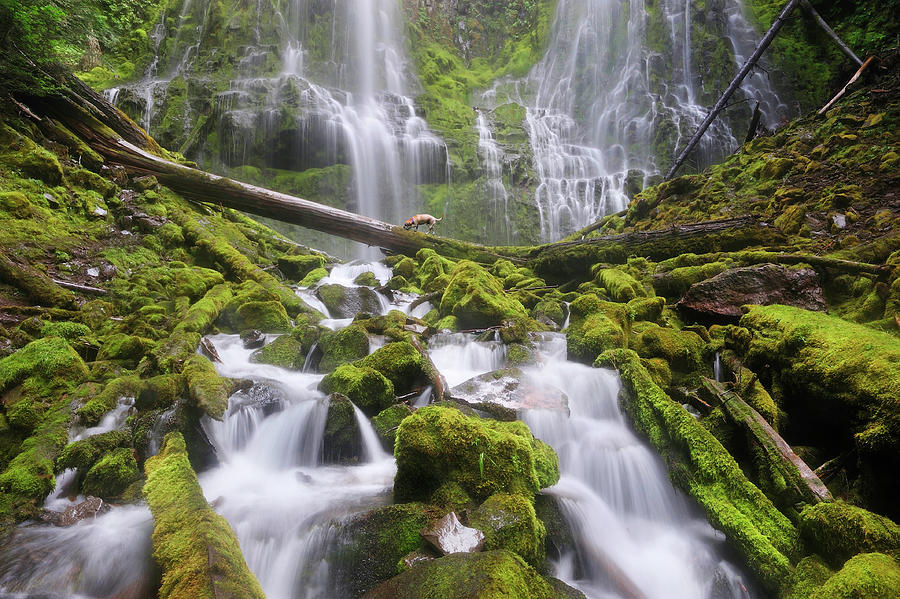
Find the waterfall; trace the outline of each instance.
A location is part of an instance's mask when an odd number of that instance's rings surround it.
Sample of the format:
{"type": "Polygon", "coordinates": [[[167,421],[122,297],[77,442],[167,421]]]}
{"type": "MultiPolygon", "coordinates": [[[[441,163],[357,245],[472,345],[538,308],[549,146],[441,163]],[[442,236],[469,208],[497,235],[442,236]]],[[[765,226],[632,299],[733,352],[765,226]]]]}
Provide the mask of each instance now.
{"type": "Polygon", "coordinates": [[[508,194],[503,179],[502,165],[503,151],[494,139],[488,119],[483,112],[479,111],[476,121],[476,128],[479,137],[478,146],[478,151],[484,166],[486,184],[489,197],[492,203],[491,210],[491,218],[486,221],[493,226],[494,234],[489,238],[494,239],[501,239],[504,234],[506,243],[510,243],[515,233],[511,229],[508,211],[508,194]]]}
{"type": "MultiPolygon", "coordinates": [[[[533,152],[533,165],[538,181],[534,196],[544,241],[553,241],[626,207],[631,195],[660,174],[698,126],[728,80],[717,90],[704,78],[709,68],[697,58],[718,44],[734,58],[731,67],[736,71],[760,37],[743,15],[741,0],[726,0],[718,12],[706,11],[698,13],[714,22],[697,23],[691,0],[559,0],[546,52],[524,81],[499,83],[482,95],[480,103],[489,109],[509,100],[526,106],[525,126],[533,152]]],[[[691,158],[694,168],[704,168],[736,149],[738,142],[727,121],[721,117],[714,123],[691,158]]],[[[757,75],[746,80],[742,87],[745,97],[760,100],[767,126],[773,126],[787,111],[764,76],[757,75]]],[[[488,171],[491,157],[482,152],[483,167],[488,171]]],[[[750,118],[747,103],[738,105],[750,118]]]]}
{"type": "MultiPolygon", "coordinates": [[[[119,93],[118,101],[137,103],[143,110],[142,126],[152,135],[161,135],[164,141],[194,144],[203,162],[226,168],[263,162],[269,167],[294,170],[345,164],[352,168],[350,211],[397,223],[423,209],[414,184],[448,181],[449,165],[446,146],[416,113],[412,98],[418,84],[408,63],[399,4],[393,0],[315,2],[310,0],[252,4],[241,9],[250,12],[254,31],[230,34],[246,38],[238,61],[224,86],[216,81],[222,60],[222,49],[214,47],[216,37],[204,38],[204,30],[227,27],[208,0],[185,0],[172,32],[165,29],[166,15],[153,31],[154,57],[142,80],[130,86],[131,94],[119,93]],[[212,117],[215,126],[195,118],[189,95],[193,83],[216,90],[212,117]],[[205,145],[209,131],[216,131],[215,144],[205,145]],[[184,130],[170,127],[174,120],[184,124],[184,130]],[[330,21],[330,31],[321,28],[323,20],[330,21]]],[[[363,257],[372,255],[360,245],[357,253],[363,257]]]]}

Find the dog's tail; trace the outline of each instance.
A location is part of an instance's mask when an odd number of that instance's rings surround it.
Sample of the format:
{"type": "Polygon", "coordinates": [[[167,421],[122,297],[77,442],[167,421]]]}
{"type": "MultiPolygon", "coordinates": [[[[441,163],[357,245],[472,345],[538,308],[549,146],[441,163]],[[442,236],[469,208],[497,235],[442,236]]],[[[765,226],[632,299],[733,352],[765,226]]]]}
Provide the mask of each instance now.
{"type": "Polygon", "coordinates": [[[442,221],[445,215],[444,214],[443,212],[442,215],[440,218],[435,219],[435,221],[442,221]]]}

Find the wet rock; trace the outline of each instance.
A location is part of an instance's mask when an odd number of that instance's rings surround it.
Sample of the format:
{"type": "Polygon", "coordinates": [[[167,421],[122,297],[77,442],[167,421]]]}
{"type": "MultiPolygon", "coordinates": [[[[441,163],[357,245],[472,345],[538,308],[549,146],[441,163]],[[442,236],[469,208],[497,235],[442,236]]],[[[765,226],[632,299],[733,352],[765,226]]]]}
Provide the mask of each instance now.
{"type": "Polygon", "coordinates": [[[367,287],[346,287],[336,284],[323,285],[316,290],[316,294],[328,309],[331,316],[335,318],[351,318],[360,312],[368,312],[377,313],[381,312],[381,305],[376,292],[367,287]]]}
{"type": "Polygon", "coordinates": [[[321,372],[331,372],[340,365],[364,358],[369,354],[369,339],[365,328],[358,324],[353,324],[340,330],[324,332],[319,339],[319,346],[322,351],[322,356],[318,367],[321,372]]]}
{"type": "Polygon", "coordinates": [[[299,370],[303,367],[306,357],[302,349],[302,343],[291,335],[281,335],[268,344],[252,353],[250,357],[250,362],[255,363],[269,364],[283,368],[295,370],[299,370]]]}
{"type": "Polygon", "coordinates": [[[485,533],[485,550],[504,549],[516,553],[534,567],[539,567],[545,560],[544,542],[546,533],[545,526],[537,517],[534,506],[528,498],[518,494],[494,494],[469,514],[469,523],[485,533]]]}
{"type": "Polygon", "coordinates": [[[409,569],[418,564],[436,559],[433,555],[420,551],[414,551],[403,557],[401,561],[404,568],[409,569]]]}
{"type": "Polygon", "coordinates": [[[443,555],[448,555],[454,553],[464,553],[477,552],[484,546],[485,536],[481,530],[464,526],[460,522],[455,512],[450,512],[439,520],[421,531],[421,536],[443,555]]]}
{"type": "Polygon", "coordinates": [[[356,462],[362,451],[362,441],[360,431],[354,413],[353,405],[347,396],[337,393],[332,393],[328,399],[329,403],[323,439],[323,460],[326,464],[356,462]]]}
{"type": "Polygon", "coordinates": [[[254,349],[261,348],[265,343],[265,336],[259,329],[249,329],[241,332],[240,337],[244,349],[254,349]]]}
{"type": "Polygon", "coordinates": [[[694,318],[722,322],[736,322],[742,315],[741,306],[747,304],[766,305],[779,304],[793,306],[813,311],[824,311],[827,306],[815,271],[807,268],[793,269],[773,264],[762,265],[728,270],[707,280],[693,284],[677,306],[682,311],[694,318]]]}
{"type": "Polygon", "coordinates": [[[63,512],[53,512],[45,510],[41,513],[40,518],[45,521],[49,522],[56,526],[71,526],[84,519],[97,517],[95,516],[108,512],[111,508],[110,504],[106,502],[102,499],[94,496],[88,496],[85,500],[75,505],[69,507],[63,512]]]}
{"type": "Polygon", "coordinates": [[[373,427],[381,440],[386,450],[392,453],[397,429],[404,418],[412,414],[412,409],[405,404],[396,404],[378,413],[372,420],[373,427]]]}
{"type": "Polygon", "coordinates": [[[325,267],[326,261],[324,257],[320,255],[302,255],[300,256],[284,256],[278,259],[278,267],[287,279],[292,280],[301,281],[311,272],[316,269],[325,267]]]}
{"type": "Polygon", "coordinates": [[[373,416],[393,404],[395,400],[393,384],[379,372],[371,368],[358,366],[350,364],[343,364],[321,381],[318,388],[325,393],[340,393],[346,396],[368,416],[373,416]]]}
{"type": "Polygon", "coordinates": [[[517,411],[523,409],[543,409],[569,411],[567,396],[559,389],[527,375],[518,368],[509,368],[486,373],[468,380],[452,388],[451,395],[455,400],[463,402],[470,406],[487,412],[501,420],[515,420],[517,411]]]}

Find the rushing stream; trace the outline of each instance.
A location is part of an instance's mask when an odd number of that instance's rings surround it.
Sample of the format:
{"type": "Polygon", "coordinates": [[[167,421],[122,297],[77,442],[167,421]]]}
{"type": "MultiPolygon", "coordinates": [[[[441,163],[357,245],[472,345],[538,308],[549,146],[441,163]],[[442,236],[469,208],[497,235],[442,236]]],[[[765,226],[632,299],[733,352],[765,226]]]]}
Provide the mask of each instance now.
{"type": "MultiPolygon", "coordinates": [[[[616,403],[620,384],[614,372],[569,362],[565,357],[565,335],[545,334],[537,342],[540,363],[524,374],[565,392],[569,404],[563,409],[524,410],[520,414],[537,437],[554,446],[560,458],[561,481],[545,492],[557,498],[577,541],[573,547],[561,547],[553,565],[555,575],[595,598],[632,597],[634,588],[647,599],[741,598],[752,596],[738,569],[725,559],[724,538],[710,527],[689,500],[671,487],[661,460],[631,429],[616,403]]],[[[390,502],[395,465],[393,457],[384,451],[367,417],[355,410],[363,447],[358,462],[346,465],[323,464],[322,452],[328,400],[316,387],[323,375],[253,363],[237,334],[208,336],[222,361],[216,365],[221,375],[254,382],[232,396],[222,422],[204,419],[204,427],[218,454],[218,465],[198,475],[207,501],[231,523],[249,565],[270,599],[339,597],[329,570],[328,551],[340,537],[341,522],[353,515],[390,502]]],[[[150,595],[157,575],[150,556],[151,515],[144,505],[118,506],[67,528],[35,523],[19,525],[0,549],[0,597],[93,597],[142,598],[150,595]]],[[[476,341],[473,335],[441,333],[429,339],[429,355],[452,386],[505,366],[505,346],[499,341],[476,341]]],[[[127,397],[93,430],[72,429],[72,440],[123,426],[131,401],[127,397]]],[[[379,279],[391,274],[381,265],[354,264],[335,267],[327,281],[349,284],[360,272],[373,271],[379,279]]],[[[46,508],[58,512],[85,498],[66,499],[63,474],[57,490],[47,498],[46,508]]],[[[408,296],[393,304],[384,298],[384,309],[408,309],[408,296]]],[[[429,401],[426,393],[417,403],[422,406],[429,401]]],[[[299,290],[301,296],[312,297],[309,290],[299,290]]]]}

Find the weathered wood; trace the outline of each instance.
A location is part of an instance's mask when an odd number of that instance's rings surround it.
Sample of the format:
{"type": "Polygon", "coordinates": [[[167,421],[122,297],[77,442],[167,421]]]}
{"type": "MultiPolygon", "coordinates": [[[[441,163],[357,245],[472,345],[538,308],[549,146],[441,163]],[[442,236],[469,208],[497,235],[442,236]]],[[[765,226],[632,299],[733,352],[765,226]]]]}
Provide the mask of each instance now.
{"type": "Polygon", "coordinates": [[[690,153],[699,142],[705,132],[718,115],[725,107],[729,99],[738,88],[745,77],[751,70],[775,37],[790,14],[801,0],[789,0],[767,32],[726,89],[677,158],[668,172],[665,178],[667,180],[671,179],[690,153]]]}
{"type": "Polygon", "coordinates": [[[51,279],[52,282],[64,288],[74,291],[96,295],[107,295],[109,294],[108,290],[91,286],[74,283],[56,279],[51,279]]]}
{"type": "Polygon", "coordinates": [[[418,297],[410,303],[409,308],[410,312],[421,304],[432,301],[432,300],[441,298],[444,292],[445,291],[441,290],[418,296],[418,297]]]}
{"type": "Polygon", "coordinates": [[[758,100],[755,105],[748,131],[744,141],[745,144],[753,140],[756,136],[756,132],[758,128],[761,117],[760,103],[758,100]]]}
{"type": "Polygon", "coordinates": [[[833,501],[831,494],[824,484],[801,458],[794,453],[790,446],[759,413],[736,394],[725,389],[722,384],[710,379],[704,379],[703,386],[707,391],[717,397],[729,418],[744,429],[756,445],[760,448],[785,479],[793,488],[799,499],[811,503],[817,503],[825,501],[833,501]]]}
{"type": "Polygon", "coordinates": [[[858,65],[861,66],[863,62],[841,39],[831,28],[827,23],[815,9],[808,0],[801,0],[801,6],[819,25],[830,38],[839,46],[842,51],[846,55],[858,65]]]}
{"type": "Polygon", "coordinates": [[[834,105],[846,92],[851,85],[857,81],[862,74],[874,60],[875,56],[869,56],[845,85],[830,101],[817,112],[817,115],[822,115],[834,105]]]}

